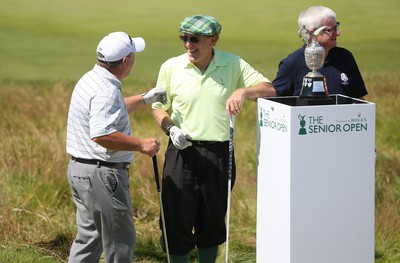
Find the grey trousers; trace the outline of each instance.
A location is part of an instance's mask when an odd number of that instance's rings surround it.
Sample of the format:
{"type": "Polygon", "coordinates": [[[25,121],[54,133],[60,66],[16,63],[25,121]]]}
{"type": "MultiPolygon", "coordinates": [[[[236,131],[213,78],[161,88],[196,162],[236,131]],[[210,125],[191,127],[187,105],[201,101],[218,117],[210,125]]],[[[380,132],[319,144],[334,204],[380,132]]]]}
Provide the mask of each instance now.
{"type": "Polygon", "coordinates": [[[133,210],[129,191],[128,170],[120,168],[99,167],[95,165],[80,163],[70,160],[68,167],[68,179],[73,198],[77,208],[76,212],[77,234],[70,251],[69,259],[68,263],[80,263],[85,262],[90,263],[99,262],[102,253],[104,250],[105,262],[110,263],[128,263],[133,262],[133,252],[136,242],[136,233],[133,218],[133,210]]]}

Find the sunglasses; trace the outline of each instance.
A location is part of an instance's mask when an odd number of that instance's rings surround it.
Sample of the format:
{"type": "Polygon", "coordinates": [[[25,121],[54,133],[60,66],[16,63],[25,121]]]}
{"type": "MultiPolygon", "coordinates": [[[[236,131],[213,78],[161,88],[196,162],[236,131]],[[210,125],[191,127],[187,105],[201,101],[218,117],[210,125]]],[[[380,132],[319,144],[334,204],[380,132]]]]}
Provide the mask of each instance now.
{"type": "Polygon", "coordinates": [[[180,35],[179,37],[182,41],[186,43],[187,42],[195,43],[199,43],[200,39],[198,36],[192,36],[184,35],[180,35]]]}
{"type": "Polygon", "coordinates": [[[337,31],[340,25],[340,22],[338,22],[337,21],[336,26],[330,28],[324,29],[321,31],[331,34],[334,32],[338,32],[337,31]]]}

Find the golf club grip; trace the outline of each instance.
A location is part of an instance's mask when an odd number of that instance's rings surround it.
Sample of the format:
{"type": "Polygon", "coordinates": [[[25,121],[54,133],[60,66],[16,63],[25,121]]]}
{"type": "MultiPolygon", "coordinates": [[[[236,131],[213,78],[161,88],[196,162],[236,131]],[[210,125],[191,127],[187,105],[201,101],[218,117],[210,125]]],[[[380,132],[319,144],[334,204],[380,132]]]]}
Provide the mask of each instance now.
{"type": "Polygon", "coordinates": [[[235,116],[233,115],[231,115],[230,120],[230,129],[231,131],[234,130],[235,122],[235,116]]]}
{"type": "Polygon", "coordinates": [[[233,145],[234,133],[235,117],[233,114],[230,118],[230,130],[229,147],[229,168],[228,179],[231,179],[232,173],[233,154],[233,145]]]}
{"type": "Polygon", "coordinates": [[[154,171],[156,184],[157,190],[159,193],[160,191],[160,186],[159,177],[158,168],[157,159],[156,155],[152,157],[154,171]]]}

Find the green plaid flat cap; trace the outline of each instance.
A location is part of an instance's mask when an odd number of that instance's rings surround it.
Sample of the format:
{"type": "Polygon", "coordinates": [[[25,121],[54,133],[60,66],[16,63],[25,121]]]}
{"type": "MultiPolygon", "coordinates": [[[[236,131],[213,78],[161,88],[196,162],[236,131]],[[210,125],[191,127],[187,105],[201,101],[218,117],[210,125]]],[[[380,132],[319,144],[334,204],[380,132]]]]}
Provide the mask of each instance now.
{"type": "Polygon", "coordinates": [[[208,36],[219,35],[222,27],[214,17],[208,15],[204,15],[200,14],[199,15],[195,15],[187,17],[181,22],[179,32],[180,32],[197,35],[206,35],[208,36]]]}

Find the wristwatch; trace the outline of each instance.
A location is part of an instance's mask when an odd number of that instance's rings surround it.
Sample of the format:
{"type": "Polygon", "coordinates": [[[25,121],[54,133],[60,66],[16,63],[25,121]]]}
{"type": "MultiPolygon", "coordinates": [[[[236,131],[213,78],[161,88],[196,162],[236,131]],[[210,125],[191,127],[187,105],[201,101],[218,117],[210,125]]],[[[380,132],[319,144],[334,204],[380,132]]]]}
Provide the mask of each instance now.
{"type": "Polygon", "coordinates": [[[165,130],[165,134],[168,136],[170,135],[170,129],[174,126],[170,124],[168,125],[167,125],[165,130]]]}

